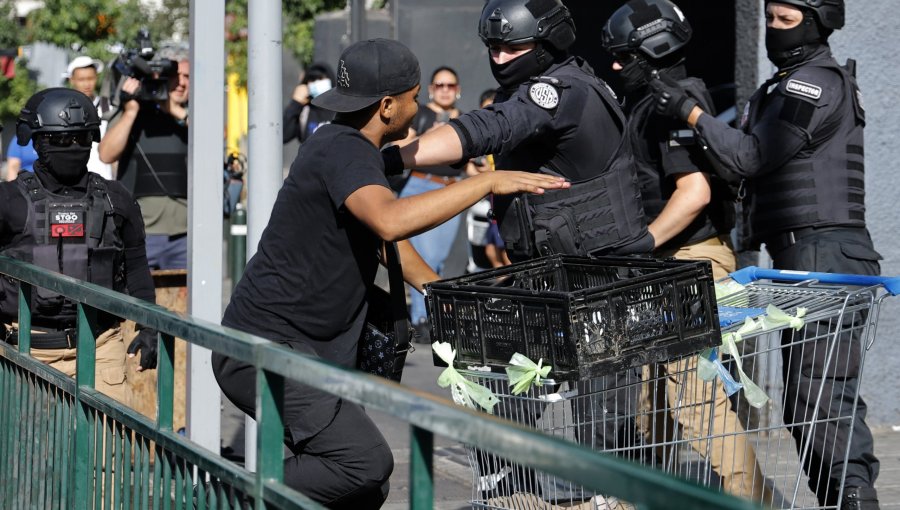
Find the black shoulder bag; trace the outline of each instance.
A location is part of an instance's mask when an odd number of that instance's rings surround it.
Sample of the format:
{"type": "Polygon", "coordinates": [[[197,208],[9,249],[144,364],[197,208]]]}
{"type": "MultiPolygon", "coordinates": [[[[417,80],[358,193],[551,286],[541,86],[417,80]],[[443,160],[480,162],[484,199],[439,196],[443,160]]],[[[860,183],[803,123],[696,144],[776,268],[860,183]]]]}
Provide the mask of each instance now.
{"type": "Polygon", "coordinates": [[[364,331],[358,345],[357,369],[400,382],[407,354],[410,350],[410,329],[403,284],[402,271],[395,243],[384,242],[390,289],[390,294],[373,284],[368,293],[368,309],[364,331]]]}

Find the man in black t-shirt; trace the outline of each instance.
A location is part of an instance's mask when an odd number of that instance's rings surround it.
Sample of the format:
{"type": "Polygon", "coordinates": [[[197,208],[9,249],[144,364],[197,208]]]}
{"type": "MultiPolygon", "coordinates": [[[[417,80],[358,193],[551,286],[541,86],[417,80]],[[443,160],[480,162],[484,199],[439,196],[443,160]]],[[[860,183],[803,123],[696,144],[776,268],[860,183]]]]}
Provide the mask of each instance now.
{"type": "MultiPolygon", "coordinates": [[[[321,127],[303,144],[273,207],[271,218],[224,315],[222,324],[273,340],[293,350],[347,367],[356,366],[357,344],[363,330],[368,304],[365,297],[374,280],[384,241],[397,241],[404,279],[417,289],[438,276],[424,263],[406,239],[446,221],[490,193],[500,194],[533,192],[568,186],[561,178],[517,172],[493,172],[414,197],[398,199],[390,191],[379,147],[405,137],[417,109],[416,97],[419,91],[419,65],[414,55],[402,44],[382,38],[353,44],[342,54],[338,68],[337,87],[317,97],[313,104],[337,112],[334,123],[321,127]]],[[[291,381],[286,381],[284,402],[285,442],[295,455],[285,460],[285,483],[331,508],[379,508],[386,498],[393,461],[389,446],[359,405],[291,381]]],[[[215,353],[213,360],[214,373],[226,396],[247,414],[254,414],[256,376],[251,366],[215,353]]]]}

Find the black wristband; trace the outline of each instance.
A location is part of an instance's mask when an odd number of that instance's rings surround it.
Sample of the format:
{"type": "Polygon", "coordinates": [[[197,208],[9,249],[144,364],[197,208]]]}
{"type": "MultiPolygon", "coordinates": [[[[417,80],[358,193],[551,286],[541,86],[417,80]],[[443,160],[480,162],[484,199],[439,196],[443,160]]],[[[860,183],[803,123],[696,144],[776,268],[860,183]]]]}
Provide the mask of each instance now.
{"type": "Polygon", "coordinates": [[[402,174],[405,168],[400,151],[399,146],[393,145],[382,150],[381,152],[385,168],[385,174],[389,176],[402,174]]]}

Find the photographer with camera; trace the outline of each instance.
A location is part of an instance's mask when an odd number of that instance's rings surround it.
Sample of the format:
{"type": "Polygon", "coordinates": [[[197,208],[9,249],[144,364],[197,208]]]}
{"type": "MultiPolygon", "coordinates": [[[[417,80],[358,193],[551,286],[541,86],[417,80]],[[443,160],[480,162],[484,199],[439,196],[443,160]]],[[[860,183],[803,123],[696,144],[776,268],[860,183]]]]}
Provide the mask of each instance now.
{"type": "Polygon", "coordinates": [[[190,65],[186,51],[178,50],[163,51],[155,57],[146,32],[142,31],[138,38],[140,50],[128,50],[116,61],[115,68],[125,76],[119,93],[120,111],[99,145],[100,159],[106,163],[118,162],[117,178],[136,198],[141,208],[146,228],[147,256],[152,269],[183,269],[187,267],[187,206],[188,102],[190,65]]]}

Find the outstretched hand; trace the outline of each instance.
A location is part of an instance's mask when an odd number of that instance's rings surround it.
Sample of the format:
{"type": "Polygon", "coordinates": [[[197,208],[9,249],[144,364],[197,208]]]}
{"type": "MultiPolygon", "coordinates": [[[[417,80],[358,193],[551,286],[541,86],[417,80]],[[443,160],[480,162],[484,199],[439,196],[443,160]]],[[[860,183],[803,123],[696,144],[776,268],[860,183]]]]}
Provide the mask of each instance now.
{"type": "Polygon", "coordinates": [[[665,74],[659,74],[655,69],[652,73],[652,78],[649,83],[656,101],[656,110],[659,114],[671,117],[683,121],[687,121],[694,107],[698,106],[698,102],[690,96],[686,90],[673,79],[669,76],[665,74]]]}
{"type": "Polygon", "coordinates": [[[481,174],[479,174],[491,179],[491,193],[498,195],[521,193],[542,194],[546,190],[570,188],[571,183],[562,177],[538,173],[515,171],[497,171],[481,174]]]}

